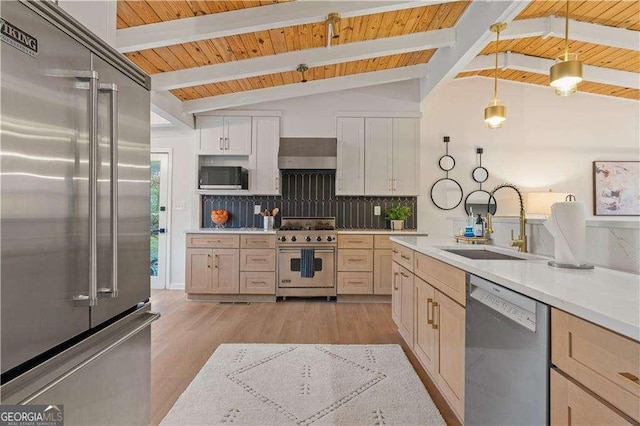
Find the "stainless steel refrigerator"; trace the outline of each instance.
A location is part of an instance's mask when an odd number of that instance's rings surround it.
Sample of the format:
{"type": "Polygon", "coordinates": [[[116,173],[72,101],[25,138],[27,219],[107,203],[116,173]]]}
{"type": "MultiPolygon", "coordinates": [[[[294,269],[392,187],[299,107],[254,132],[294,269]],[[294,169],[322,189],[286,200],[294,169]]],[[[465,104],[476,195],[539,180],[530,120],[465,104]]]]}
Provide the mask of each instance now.
{"type": "Polygon", "coordinates": [[[65,424],[148,424],[150,399],[150,323],[159,316],[150,312],[149,255],[150,110],[150,77],[51,2],[3,1],[0,6],[1,26],[0,223],[1,345],[0,360],[2,375],[1,404],[64,404],[65,424]]]}

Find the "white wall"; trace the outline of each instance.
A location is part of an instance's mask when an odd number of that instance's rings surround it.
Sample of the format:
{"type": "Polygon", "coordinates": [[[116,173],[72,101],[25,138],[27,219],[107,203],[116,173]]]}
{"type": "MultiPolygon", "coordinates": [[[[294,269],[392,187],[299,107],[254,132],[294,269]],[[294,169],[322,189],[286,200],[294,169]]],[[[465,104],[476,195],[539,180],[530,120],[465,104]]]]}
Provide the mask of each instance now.
{"type": "MultiPolygon", "coordinates": [[[[310,96],[247,106],[236,110],[278,111],[282,113],[281,120],[281,136],[318,137],[335,137],[335,114],[340,111],[364,111],[407,112],[418,113],[420,108],[418,80],[408,81],[333,93],[310,96]]],[[[172,216],[169,232],[171,240],[169,287],[177,288],[185,285],[185,231],[199,227],[199,197],[195,192],[196,158],[199,141],[198,131],[180,131],[163,128],[152,128],[151,149],[173,148],[172,183],[172,216]],[[173,208],[183,200],[185,203],[185,210],[179,211],[173,208]]]]}
{"type": "Polygon", "coordinates": [[[172,173],[171,214],[171,221],[168,225],[171,251],[170,256],[170,274],[168,282],[168,288],[179,288],[184,287],[185,279],[185,253],[186,248],[185,231],[198,226],[198,197],[195,191],[195,170],[196,154],[199,142],[199,135],[194,131],[185,132],[169,129],[152,129],[151,150],[155,151],[168,148],[172,149],[172,160],[171,169],[172,173]],[[184,210],[175,209],[181,204],[185,206],[184,210]]]}
{"type": "MultiPolygon", "coordinates": [[[[490,177],[483,187],[489,191],[499,183],[510,182],[526,192],[552,189],[556,192],[571,192],[586,205],[588,218],[592,212],[592,160],[640,160],[640,103],[636,101],[581,93],[565,98],[556,97],[552,88],[504,81],[499,81],[499,97],[507,107],[507,120],[501,129],[489,130],[483,120],[483,111],[492,97],[493,83],[491,79],[479,77],[455,80],[441,86],[423,101],[421,168],[421,195],[418,202],[419,223],[432,235],[451,236],[452,226],[447,217],[464,215],[463,205],[451,211],[438,210],[431,202],[429,192],[431,185],[445,174],[437,166],[437,160],[444,152],[443,135],[451,136],[450,153],[456,160],[456,167],[449,173],[463,188],[465,196],[479,186],[471,180],[471,171],[477,165],[475,147],[484,147],[483,164],[488,170],[490,177]]],[[[503,207],[498,209],[498,214],[513,214],[513,203],[508,210],[503,207]]],[[[509,189],[500,191],[508,195],[509,189]]]]}
{"type": "Polygon", "coordinates": [[[416,113],[420,111],[419,88],[419,79],[362,88],[263,103],[234,108],[233,110],[274,110],[283,112],[281,120],[281,137],[336,137],[334,116],[340,111],[377,111],[412,112],[416,113]]]}
{"type": "Polygon", "coordinates": [[[94,0],[88,1],[66,0],[59,0],[58,5],[102,39],[112,46],[115,46],[117,17],[117,4],[116,0],[94,0]]]}

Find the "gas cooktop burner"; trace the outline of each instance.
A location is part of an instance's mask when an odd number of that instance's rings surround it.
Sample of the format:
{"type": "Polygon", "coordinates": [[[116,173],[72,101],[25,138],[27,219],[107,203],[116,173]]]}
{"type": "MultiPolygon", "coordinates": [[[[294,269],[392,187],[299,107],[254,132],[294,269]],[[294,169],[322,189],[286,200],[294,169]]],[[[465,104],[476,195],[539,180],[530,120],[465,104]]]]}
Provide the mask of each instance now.
{"type": "Polygon", "coordinates": [[[281,231],[300,231],[304,230],[323,231],[330,231],[335,230],[335,226],[325,225],[322,225],[318,226],[311,226],[307,227],[299,226],[282,226],[278,229],[281,231]]]}

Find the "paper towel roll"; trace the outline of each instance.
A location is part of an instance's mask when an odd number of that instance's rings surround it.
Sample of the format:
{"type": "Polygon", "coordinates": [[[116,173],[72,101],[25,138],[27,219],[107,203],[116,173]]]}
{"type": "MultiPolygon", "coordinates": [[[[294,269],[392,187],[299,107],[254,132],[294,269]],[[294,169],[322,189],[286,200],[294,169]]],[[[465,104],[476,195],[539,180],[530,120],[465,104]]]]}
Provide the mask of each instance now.
{"type": "Polygon", "coordinates": [[[577,266],[585,263],[586,247],[586,235],[585,214],[584,205],[580,202],[562,202],[551,205],[551,216],[544,224],[545,228],[549,231],[554,238],[554,253],[555,261],[562,264],[569,264],[577,266]]]}

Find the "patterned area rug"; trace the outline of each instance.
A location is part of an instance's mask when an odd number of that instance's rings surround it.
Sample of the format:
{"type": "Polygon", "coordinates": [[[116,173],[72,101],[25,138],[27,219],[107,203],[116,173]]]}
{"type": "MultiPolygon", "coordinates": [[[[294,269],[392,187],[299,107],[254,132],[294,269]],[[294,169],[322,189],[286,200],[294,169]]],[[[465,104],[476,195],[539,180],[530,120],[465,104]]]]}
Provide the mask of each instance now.
{"type": "Polygon", "coordinates": [[[225,344],[219,346],[164,419],[161,425],[409,425],[445,425],[444,421],[399,345],[335,345],[225,344]]]}

